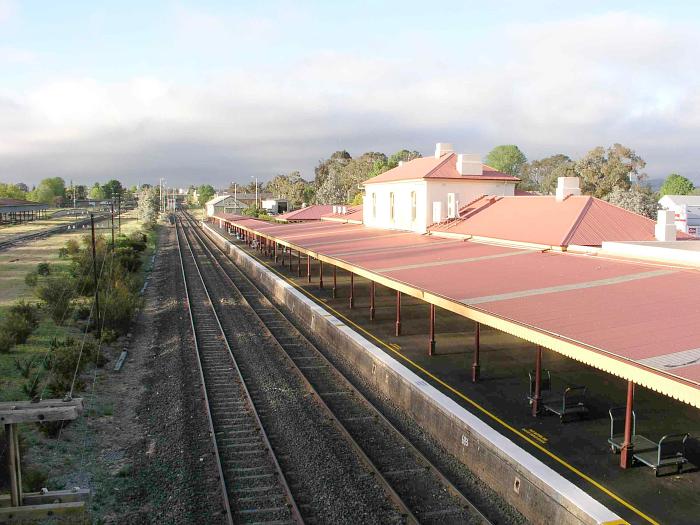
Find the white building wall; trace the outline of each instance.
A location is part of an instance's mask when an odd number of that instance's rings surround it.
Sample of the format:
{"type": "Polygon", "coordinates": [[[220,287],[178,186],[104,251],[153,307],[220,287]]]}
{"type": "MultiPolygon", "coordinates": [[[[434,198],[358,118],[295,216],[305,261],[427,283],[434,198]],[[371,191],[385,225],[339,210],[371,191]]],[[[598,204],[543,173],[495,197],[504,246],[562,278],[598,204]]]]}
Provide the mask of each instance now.
{"type": "Polygon", "coordinates": [[[458,208],[483,195],[514,196],[515,184],[500,181],[452,180],[420,180],[367,184],[363,204],[363,223],[369,227],[414,231],[420,233],[425,233],[429,225],[433,224],[433,202],[441,202],[443,219],[447,218],[448,193],[457,193],[458,208]],[[411,192],[416,191],[416,220],[412,220],[411,192]],[[390,215],[390,193],[394,193],[394,220],[390,215]],[[376,215],[373,211],[373,195],[376,195],[376,215]]]}

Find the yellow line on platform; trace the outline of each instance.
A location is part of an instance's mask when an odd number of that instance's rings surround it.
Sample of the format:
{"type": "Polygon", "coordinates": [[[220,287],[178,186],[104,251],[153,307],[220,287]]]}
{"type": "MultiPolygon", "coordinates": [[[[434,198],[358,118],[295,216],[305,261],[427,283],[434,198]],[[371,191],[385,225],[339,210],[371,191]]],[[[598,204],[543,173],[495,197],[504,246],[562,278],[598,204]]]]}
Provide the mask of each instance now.
{"type": "MultiPolygon", "coordinates": [[[[287,282],[325,308],[359,331],[380,344],[388,350],[395,354],[431,379],[480,411],[525,441],[610,497],[651,524],[660,525],[658,522],[595,480],[549,450],[542,445],[485,408],[420,365],[393,348],[391,344],[384,341],[350,319],[321,300],[288,277],[281,273],[274,267],[256,255],[246,251],[246,253],[265,266],[287,282]]],[[[619,523],[627,523],[623,521],[619,523]]]]}

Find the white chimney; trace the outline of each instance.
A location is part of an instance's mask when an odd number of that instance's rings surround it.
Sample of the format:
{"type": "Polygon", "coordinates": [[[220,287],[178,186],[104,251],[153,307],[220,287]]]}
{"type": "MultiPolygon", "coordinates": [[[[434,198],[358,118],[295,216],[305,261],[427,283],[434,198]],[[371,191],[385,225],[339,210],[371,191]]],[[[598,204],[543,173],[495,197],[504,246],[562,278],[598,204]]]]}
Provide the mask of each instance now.
{"type": "Polygon", "coordinates": [[[398,163],[398,167],[402,167],[404,163],[403,159],[402,161],[401,159],[398,163]]]}
{"type": "Polygon", "coordinates": [[[449,153],[453,153],[454,151],[453,145],[450,143],[437,143],[435,151],[435,158],[438,159],[443,155],[449,153]]]}
{"type": "Polygon", "coordinates": [[[483,175],[483,165],[479,154],[457,154],[456,169],[460,175],[483,175]]]}
{"type": "Polygon", "coordinates": [[[580,181],[579,177],[559,177],[557,181],[556,197],[556,201],[560,202],[572,194],[576,196],[581,195],[581,191],[579,185],[580,181]]]}
{"type": "Polygon", "coordinates": [[[655,226],[655,238],[659,241],[676,241],[676,233],[677,229],[675,223],[675,213],[671,210],[659,210],[657,213],[657,222],[655,226]]]}

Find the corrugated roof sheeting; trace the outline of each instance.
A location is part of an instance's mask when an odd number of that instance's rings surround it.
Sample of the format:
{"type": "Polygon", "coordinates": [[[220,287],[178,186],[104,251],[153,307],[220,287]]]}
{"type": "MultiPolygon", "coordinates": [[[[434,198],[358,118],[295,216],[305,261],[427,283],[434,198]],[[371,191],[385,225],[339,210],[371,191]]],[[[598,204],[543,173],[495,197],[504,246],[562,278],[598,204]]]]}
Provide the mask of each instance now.
{"type": "Polygon", "coordinates": [[[370,229],[359,225],[331,223],[274,225],[250,219],[236,223],[355,271],[461,314],[611,373],[626,378],[700,408],[700,362],[670,369],[653,369],[636,361],[700,347],[700,331],[696,327],[700,312],[700,274],[696,271],[590,256],[522,249],[387,230],[370,229]]]}

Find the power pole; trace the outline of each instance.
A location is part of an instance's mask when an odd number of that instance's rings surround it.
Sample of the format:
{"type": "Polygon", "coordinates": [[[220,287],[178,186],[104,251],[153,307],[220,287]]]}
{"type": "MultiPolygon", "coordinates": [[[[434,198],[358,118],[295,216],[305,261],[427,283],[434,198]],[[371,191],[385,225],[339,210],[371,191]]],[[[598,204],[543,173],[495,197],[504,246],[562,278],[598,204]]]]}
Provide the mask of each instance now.
{"type": "Polygon", "coordinates": [[[118,229],[120,235],[121,233],[121,197],[119,194],[117,198],[118,206],[118,229]]]}
{"type": "Polygon", "coordinates": [[[93,267],[94,280],[95,292],[95,305],[97,333],[99,337],[100,332],[100,328],[99,319],[100,315],[99,302],[98,277],[96,255],[95,230],[94,219],[94,214],[90,212],[92,243],[93,267]]]}
{"type": "Polygon", "coordinates": [[[114,198],[112,195],[111,204],[111,235],[112,247],[112,251],[114,251],[114,246],[115,241],[114,234],[114,198]]]}

